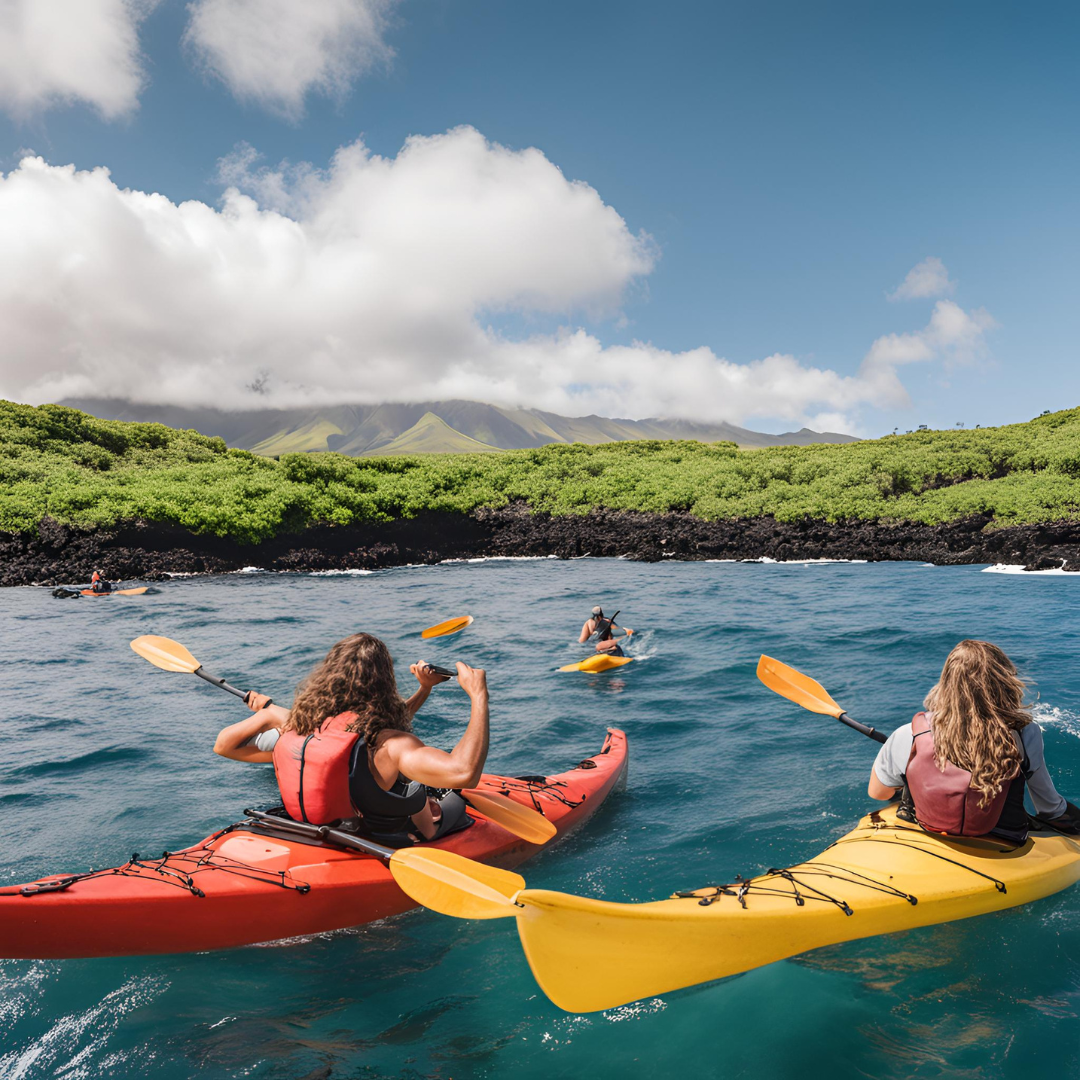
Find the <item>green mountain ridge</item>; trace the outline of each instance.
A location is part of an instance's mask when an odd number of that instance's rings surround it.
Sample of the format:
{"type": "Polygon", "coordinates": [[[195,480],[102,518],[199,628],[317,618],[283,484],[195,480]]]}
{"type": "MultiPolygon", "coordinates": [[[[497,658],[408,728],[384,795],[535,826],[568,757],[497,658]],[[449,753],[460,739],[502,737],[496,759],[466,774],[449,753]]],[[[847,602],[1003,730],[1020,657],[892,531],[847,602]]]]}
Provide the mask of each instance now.
{"type": "MultiPolygon", "coordinates": [[[[124,523],[154,522],[249,543],[319,527],[400,521],[427,513],[462,514],[523,504],[536,513],[579,516],[594,510],[690,515],[704,521],[736,522],[770,517],[778,523],[827,523],[845,527],[861,522],[941,524],[966,521],[971,529],[955,538],[961,547],[943,549],[951,562],[964,554],[963,541],[1005,525],[1054,525],[1073,546],[1080,515],[1080,408],[1042,415],[1030,421],[996,428],[918,432],[841,444],[741,449],[731,442],[645,440],[546,446],[501,452],[429,453],[351,457],[335,453],[286,453],[278,459],[226,446],[225,440],[158,424],[106,421],[61,405],[28,406],[0,400],[0,533],[36,534],[46,520],[92,530],[124,523]]],[[[447,438],[443,418],[422,413],[409,438],[414,444],[447,438]]],[[[43,541],[48,551],[56,530],[49,523],[43,541]]]]}
{"type": "Polygon", "coordinates": [[[229,446],[271,456],[294,452],[334,451],[353,457],[405,453],[445,453],[538,448],[553,443],[602,443],[649,439],[712,442],[733,441],[743,448],[856,442],[850,435],[802,431],[771,435],[724,423],[710,424],[659,418],[640,420],[606,418],[594,415],[573,418],[531,409],[514,409],[461,400],[409,404],[345,405],[314,409],[238,411],[147,405],[116,399],[93,399],[61,402],[102,419],[159,423],[224,439],[229,446]]]}
{"type": "Polygon", "coordinates": [[[433,413],[428,412],[416,423],[396,438],[378,448],[378,455],[400,455],[437,452],[464,453],[486,452],[503,453],[501,448],[472,438],[459,432],[433,413]]]}

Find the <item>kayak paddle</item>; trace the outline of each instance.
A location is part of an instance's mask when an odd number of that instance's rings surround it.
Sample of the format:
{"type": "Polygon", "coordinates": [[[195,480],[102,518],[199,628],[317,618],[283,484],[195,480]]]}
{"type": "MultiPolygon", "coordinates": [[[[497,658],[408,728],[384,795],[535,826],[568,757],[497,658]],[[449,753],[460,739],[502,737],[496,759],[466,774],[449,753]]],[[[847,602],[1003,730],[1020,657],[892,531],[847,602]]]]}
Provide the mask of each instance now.
{"type": "Polygon", "coordinates": [[[445,850],[408,848],[392,849],[346,832],[328,827],[315,827],[250,809],[244,813],[261,824],[306,836],[317,835],[338,845],[371,855],[386,862],[395,880],[407,895],[435,911],[463,918],[493,918],[516,914],[513,896],[526,886],[520,875],[483,864],[445,850]]]}
{"type": "Polygon", "coordinates": [[[460,631],[471,625],[474,620],[472,616],[466,616],[447,620],[421,631],[421,638],[426,639],[450,635],[460,631]]]}
{"type": "Polygon", "coordinates": [[[173,640],[161,636],[145,635],[130,641],[131,648],[139,655],[161,669],[172,672],[191,673],[247,702],[250,691],[245,692],[230,685],[222,678],[212,675],[204,670],[200,662],[181,644],[173,640]]]}
{"type": "MultiPolygon", "coordinates": [[[[522,907],[516,895],[525,888],[525,880],[519,875],[478,864],[449,852],[410,850],[408,863],[395,861],[390,867],[395,879],[405,892],[420,904],[445,915],[469,919],[488,919],[516,916],[522,907]]],[[[833,716],[848,726],[879,742],[884,742],[886,737],[872,728],[853,720],[815,680],[773,658],[761,655],[757,671],[759,679],[773,691],[813,712],[833,716]]]]}
{"type": "MultiPolygon", "coordinates": [[[[496,792],[465,789],[460,794],[474,809],[521,839],[537,845],[544,844],[556,834],[556,827],[540,813],[496,792]]],[[[233,687],[224,680],[205,671],[199,661],[180,643],[165,637],[146,635],[130,641],[131,648],[139,655],[161,669],[172,672],[191,673],[247,702],[249,693],[233,687]]],[[[456,676],[456,672],[432,665],[427,665],[437,674],[452,678],[456,676]]]]}
{"type": "Polygon", "coordinates": [[[516,894],[526,887],[525,879],[516,873],[479,863],[451,852],[438,849],[412,849],[398,849],[388,864],[396,882],[406,894],[426,908],[448,916],[472,919],[491,919],[517,915],[519,907],[515,901],[516,894]]]}
{"type": "Polygon", "coordinates": [[[762,654],[757,667],[757,676],[762,683],[778,694],[815,713],[833,716],[842,723],[880,743],[885,743],[887,737],[873,728],[855,721],[838,705],[821,685],[810,677],[779,661],[762,654]]]}
{"type": "Polygon", "coordinates": [[[461,794],[469,805],[504,828],[530,843],[541,845],[554,837],[557,832],[556,826],[539,812],[497,792],[474,789],[462,789],[461,794]]]}

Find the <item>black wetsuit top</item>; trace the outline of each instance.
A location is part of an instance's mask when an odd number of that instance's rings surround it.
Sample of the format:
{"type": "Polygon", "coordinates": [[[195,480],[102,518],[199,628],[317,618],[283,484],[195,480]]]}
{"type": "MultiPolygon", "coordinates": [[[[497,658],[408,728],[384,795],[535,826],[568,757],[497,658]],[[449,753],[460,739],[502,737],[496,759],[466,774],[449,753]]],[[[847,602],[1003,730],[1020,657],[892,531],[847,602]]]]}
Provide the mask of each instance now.
{"type": "MultiPolygon", "coordinates": [[[[593,632],[597,637],[598,642],[613,640],[612,626],[614,617],[610,619],[602,617],[597,619],[598,629],[593,632]],[[599,629],[599,624],[603,624],[603,630],[599,629]]],[[[622,657],[624,654],[620,646],[616,645],[616,648],[612,650],[603,650],[609,655],[622,657]]]]}
{"type": "Polygon", "coordinates": [[[349,787],[352,803],[361,814],[367,827],[374,833],[394,834],[407,832],[414,827],[410,817],[424,809],[427,801],[426,787],[418,783],[406,781],[399,776],[389,790],[382,789],[374,776],[369,762],[366,740],[358,739],[353,749],[350,761],[349,787]]]}

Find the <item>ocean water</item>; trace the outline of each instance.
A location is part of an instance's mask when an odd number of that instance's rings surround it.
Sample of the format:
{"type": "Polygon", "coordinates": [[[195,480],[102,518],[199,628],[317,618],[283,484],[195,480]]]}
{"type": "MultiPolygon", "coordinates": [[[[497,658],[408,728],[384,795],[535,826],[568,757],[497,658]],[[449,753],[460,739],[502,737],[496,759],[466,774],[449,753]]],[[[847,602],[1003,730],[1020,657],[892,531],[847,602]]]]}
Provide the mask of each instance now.
{"type": "MultiPolygon", "coordinates": [[[[272,769],[219,760],[210,750],[218,728],[246,714],[235,700],[189,676],[160,673],[130,652],[130,638],[152,632],[181,640],[215,673],[288,702],[293,687],[336,639],[363,628],[390,642],[405,689],[410,661],[465,659],[490,671],[494,771],[558,771],[597,749],[609,724],[625,728],[631,747],[630,783],[581,831],[523,868],[529,884],[636,902],[810,857],[847,829],[869,808],[864,788],[876,746],[854,732],[769,694],[753,675],[762,651],[814,674],[855,717],[887,729],[909,720],[953,643],[970,635],[1004,646],[1033,681],[1052,771],[1063,794],[1080,797],[1080,578],[1011,575],[914,564],[767,564],[496,560],[348,575],[242,575],[174,580],[146,597],[55,601],[45,589],[0,590],[4,751],[0,756],[0,882],[7,884],[184,846],[276,796],[272,769]],[[642,661],[603,675],[559,674],[556,666],[582,657],[576,631],[597,601],[639,631],[632,647],[642,661]],[[421,643],[422,627],[467,612],[477,623],[457,637],[421,643]]],[[[1080,889],[1023,908],[987,917],[829,948],[723,981],[587,1017],[564,1014],[538,992],[509,922],[466,923],[419,911],[346,932],[209,954],[40,962],[0,960],[0,1077],[282,1078],[653,1077],[1080,1077],[1080,950],[1076,949],[1080,889]]],[[[454,684],[438,689],[418,718],[417,730],[435,744],[453,745],[468,711],[454,684]]]]}

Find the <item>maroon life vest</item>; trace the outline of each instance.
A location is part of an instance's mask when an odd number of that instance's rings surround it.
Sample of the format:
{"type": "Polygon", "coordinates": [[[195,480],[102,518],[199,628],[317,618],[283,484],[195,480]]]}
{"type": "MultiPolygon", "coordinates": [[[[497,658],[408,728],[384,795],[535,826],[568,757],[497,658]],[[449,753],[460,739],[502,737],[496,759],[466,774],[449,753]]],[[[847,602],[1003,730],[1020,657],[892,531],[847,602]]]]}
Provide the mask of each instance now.
{"type": "Polygon", "coordinates": [[[1012,785],[1021,773],[1019,765],[999,792],[984,807],[979,805],[983,795],[971,787],[971,773],[946,760],[944,771],[936,763],[932,727],[932,714],[920,712],[912,720],[913,741],[905,776],[914,803],[917,821],[926,829],[958,836],[982,836],[994,830],[1002,816],[1012,785]]]}
{"type": "Polygon", "coordinates": [[[286,811],[294,820],[321,825],[356,816],[349,793],[349,767],[352,750],[359,737],[358,733],[345,730],[356,718],[355,713],[344,713],[326,720],[314,733],[305,736],[288,730],[282,732],[273,750],[273,763],[281,797],[286,811]]]}

